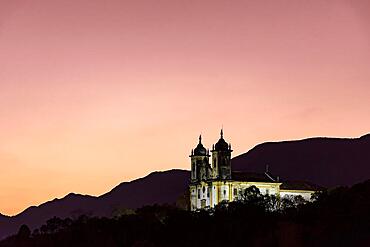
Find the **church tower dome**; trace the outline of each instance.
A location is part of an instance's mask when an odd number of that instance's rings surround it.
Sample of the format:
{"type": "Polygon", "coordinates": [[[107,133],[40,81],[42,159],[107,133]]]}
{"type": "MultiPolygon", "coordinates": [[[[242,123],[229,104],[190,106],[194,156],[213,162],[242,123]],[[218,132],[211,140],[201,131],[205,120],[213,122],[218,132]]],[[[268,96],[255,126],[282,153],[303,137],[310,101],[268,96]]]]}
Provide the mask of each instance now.
{"type": "Polygon", "coordinates": [[[205,149],[202,143],[201,144],[202,138],[200,134],[199,138],[199,142],[195,149],[194,148],[193,155],[196,156],[206,156],[207,154],[207,152],[206,147],[205,149]]]}
{"type": "Polygon", "coordinates": [[[212,164],[213,178],[216,179],[228,180],[231,179],[231,152],[234,150],[231,150],[231,144],[229,144],[224,140],[223,135],[223,130],[222,128],[220,134],[220,138],[217,142],[213,147],[212,154],[212,164]]]}
{"type": "Polygon", "coordinates": [[[224,140],[223,135],[223,129],[221,129],[220,138],[218,141],[215,145],[214,150],[217,151],[225,151],[229,150],[229,144],[224,140]]]}

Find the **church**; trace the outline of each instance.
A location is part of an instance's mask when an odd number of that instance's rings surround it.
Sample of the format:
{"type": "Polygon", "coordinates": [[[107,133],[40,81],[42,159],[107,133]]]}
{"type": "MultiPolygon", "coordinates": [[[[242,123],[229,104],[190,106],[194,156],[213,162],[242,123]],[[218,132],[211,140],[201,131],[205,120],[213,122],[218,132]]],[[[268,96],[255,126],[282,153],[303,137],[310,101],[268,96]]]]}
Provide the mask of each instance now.
{"type": "Polygon", "coordinates": [[[244,172],[232,171],[231,162],[231,155],[232,151],[231,144],[226,142],[223,136],[223,131],[221,128],[220,139],[213,146],[211,152],[202,145],[202,136],[199,136],[199,143],[191,152],[190,156],[191,160],[191,176],[189,188],[190,192],[190,204],[191,210],[197,210],[201,209],[212,208],[224,200],[229,202],[241,199],[241,196],[245,189],[251,186],[256,186],[262,194],[274,195],[280,198],[292,196],[301,196],[306,200],[310,200],[312,194],[319,190],[319,187],[306,182],[299,181],[293,182],[281,182],[279,177],[275,177],[270,174],[267,169],[264,173],[244,172]],[[211,165],[209,159],[211,159],[211,165]]]}

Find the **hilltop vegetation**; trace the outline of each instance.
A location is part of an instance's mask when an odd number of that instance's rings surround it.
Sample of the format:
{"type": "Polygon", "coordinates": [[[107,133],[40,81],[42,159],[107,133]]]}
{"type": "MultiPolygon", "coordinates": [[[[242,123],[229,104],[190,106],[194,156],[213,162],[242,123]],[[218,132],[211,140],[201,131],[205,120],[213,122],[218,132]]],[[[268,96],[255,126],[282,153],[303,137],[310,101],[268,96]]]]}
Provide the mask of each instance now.
{"type": "Polygon", "coordinates": [[[148,206],[132,211],[123,211],[123,214],[112,219],[82,216],[75,219],[66,219],[52,218],[44,225],[32,233],[27,226],[23,225],[17,235],[8,238],[0,243],[0,247],[15,246],[108,246],[244,246],[370,246],[370,180],[350,188],[342,187],[316,195],[316,201],[303,203],[300,197],[284,201],[280,206],[278,198],[263,196],[256,190],[247,190],[242,201],[222,204],[212,210],[196,212],[185,211],[171,206],[148,206]]]}

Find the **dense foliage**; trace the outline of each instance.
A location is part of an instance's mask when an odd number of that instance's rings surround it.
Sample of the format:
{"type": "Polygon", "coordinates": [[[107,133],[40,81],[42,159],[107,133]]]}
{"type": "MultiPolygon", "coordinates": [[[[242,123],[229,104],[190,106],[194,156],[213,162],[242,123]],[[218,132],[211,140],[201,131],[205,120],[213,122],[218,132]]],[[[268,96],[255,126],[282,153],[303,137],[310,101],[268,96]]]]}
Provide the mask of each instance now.
{"type": "Polygon", "coordinates": [[[111,219],[105,218],[91,218],[84,216],[74,219],[65,219],[53,218],[40,228],[32,232],[24,225],[20,228],[18,234],[0,242],[0,247],[13,246],[87,246],[91,247],[98,246],[239,246],[370,246],[370,180],[360,184],[356,185],[351,188],[342,187],[316,195],[315,202],[305,202],[300,198],[292,198],[279,201],[276,197],[262,196],[257,189],[252,187],[245,192],[241,201],[221,204],[214,209],[205,211],[193,212],[183,210],[170,206],[147,206],[134,211],[127,211],[122,215],[111,219]]]}

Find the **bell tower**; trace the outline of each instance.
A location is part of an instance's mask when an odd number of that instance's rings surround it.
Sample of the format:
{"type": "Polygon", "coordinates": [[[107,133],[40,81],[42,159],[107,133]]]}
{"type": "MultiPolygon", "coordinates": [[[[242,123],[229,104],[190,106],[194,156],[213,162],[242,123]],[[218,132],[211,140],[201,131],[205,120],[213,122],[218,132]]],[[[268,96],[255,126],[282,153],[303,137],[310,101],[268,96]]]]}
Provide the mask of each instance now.
{"type": "Polygon", "coordinates": [[[191,182],[194,183],[199,182],[203,180],[208,180],[211,176],[212,174],[211,169],[209,163],[209,150],[205,149],[202,143],[202,137],[200,134],[199,138],[199,142],[195,149],[191,150],[191,155],[189,156],[191,159],[191,182]]]}
{"type": "Polygon", "coordinates": [[[213,147],[211,151],[212,153],[212,167],[213,173],[212,175],[213,179],[218,179],[227,180],[231,179],[231,152],[233,151],[231,148],[231,144],[226,142],[223,137],[223,130],[222,128],[220,134],[220,138],[218,141],[213,147]]]}

